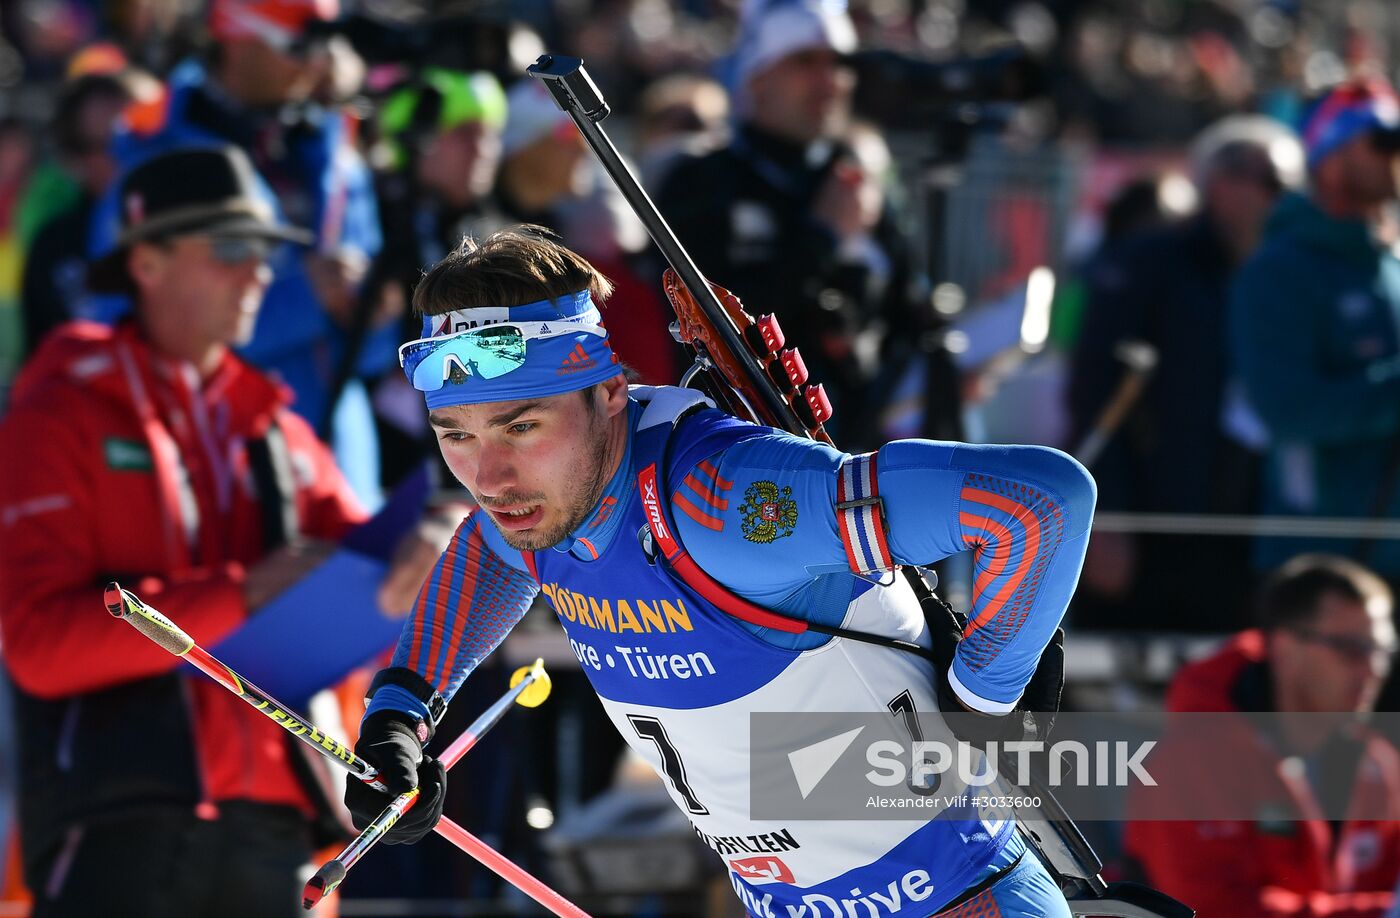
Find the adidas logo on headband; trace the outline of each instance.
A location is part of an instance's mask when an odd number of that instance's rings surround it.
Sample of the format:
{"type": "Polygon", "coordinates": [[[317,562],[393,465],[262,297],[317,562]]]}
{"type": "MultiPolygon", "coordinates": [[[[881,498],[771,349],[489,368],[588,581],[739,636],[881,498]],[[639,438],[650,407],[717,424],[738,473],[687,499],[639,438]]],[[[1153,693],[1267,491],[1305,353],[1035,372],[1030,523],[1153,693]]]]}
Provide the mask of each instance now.
{"type": "Polygon", "coordinates": [[[574,348],[562,362],[556,370],[556,375],[566,375],[590,369],[596,366],[596,360],[584,350],[582,344],[576,344],[574,348]]]}

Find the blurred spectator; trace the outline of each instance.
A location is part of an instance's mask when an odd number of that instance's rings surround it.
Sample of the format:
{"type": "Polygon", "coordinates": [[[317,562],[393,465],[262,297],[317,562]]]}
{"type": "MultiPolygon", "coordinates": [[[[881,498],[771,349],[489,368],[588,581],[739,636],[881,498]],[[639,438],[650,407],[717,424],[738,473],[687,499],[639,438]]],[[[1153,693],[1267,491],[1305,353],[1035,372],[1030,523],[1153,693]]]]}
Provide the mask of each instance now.
{"type": "MultiPolygon", "coordinates": [[[[464,235],[477,233],[483,224],[494,226],[507,222],[492,196],[501,157],[501,134],[506,122],[507,105],[504,90],[495,77],[485,71],[469,72],[426,67],[414,80],[390,93],[379,109],[379,143],[375,150],[376,184],[385,244],[372,266],[367,284],[381,285],[389,292],[376,300],[409,303],[415,285],[425,270],[455,249],[464,235]]],[[[435,460],[441,455],[429,427],[422,399],[395,366],[374,385],[373,397],[380,430],[384,482],[390,485],[428,458],[435,460]]],[[[420,322],[405,310],[400,335],[404,341],[420,337],[420,322]]],[[[444,482],[455,482],[444,466],[441,470],[444,482]]]]}
{"type": "Polygon", "coordinates": [[[1100,239],[1100,251],[1116,247],[1137,234],[1153,230],[1182,215],[1164,200],[1164,185],[1168,178],[1155,176],[1129,181],[1114,195],[1105,208],[1100,239]]]}
{"type": "Polygon", "coordinates": [[[510,218],[557,228],[558,215],[555,209],[564,201],[574,196],[582,180],[582,167],[588,156],[588,147],[567,114],[560,110],[540,81],[527,78],[513,85],[508,92],[507,120],[502,140],[503,162],[497,190],[510,218]]]}
{"type": "Polygon", "coordinates": [[[587,60],[590,72],[615,111],[634,112],[638,109],[640,95],[656,80],[674,72],[704,72],[725,49],[732,26],[732,17],[739,4],[666,0],[591,0],[586,4],[558,3],[553,4],[558,18],[555,28],[544,33],[549,48],[568,47],[569,53],[587,60]]]}
{"type": "Polygon", "coordinates": [[[37,0],[37,2],[5,4],[15,9],[12,36],[25,58],[27,78],[40,79],[61,76],[65,62],[87,42],[91,40],[96,30],[97,5],[76,0],[37,0]]]}
{"type": "Polygon", "coordinates": [[[775,312],[791,345],[799,346],[813,378],[824,383],[837,409],[835,423],[847,445],[868,441],[873,412],[863,411],[870,371],[856,349],[859,335],[883,318],[902,340],[916,339],[907,316],[907,257],[888,214],[868,206],[870,186],[858,156],[847,142],[854,74],[841,63],[841,55],[854,50],[857,36],[845,11],[815,0],[753,0],[745,4],[734,62],[737,127],[732,142],[722,150],[674,166],[658,197],[667,220],[686,229],[685,243],[705,276],[737,293],[752,313],[775,312]]]}
{"type": "Polygon", "coordinates": [[[45,153],[49,155],[39,163],[27,190],[21,222],[21,231],[26,241],[32,240],[38,229],[55,215],[69,206],[81,195],[78,183],[60,160],[62,143],[68,139],[54,134],[64,113],[60,111],[69,100],[66,94],[74,85],[90,77],[119,77],[127,94],[138,94],[143,98],[152,98],[160,83],[132,66],[119,48],[108,42],[96,42],[85,46],[68,60],[62,82],[44,85],[52,97],[36,109],[47,122],[45,153]]]}
{"type": "Polygon", "coordinates": [[[646,384],[672,384],[680,377],[680,350],[667,331],[673,317],[661,298],[658,271],[642,256],[649,241],[644,227],[590,154],[586,143],[568,115],[561,111],[539,79],[528,78],[512,86],[508,93],[508,114],[502,141],[503,156],[496,196],[504,216],[512,223],[538,224],[558,233],[564,244],[585,257],[615,285],[604,312],[615,352],[639,377],[646,384]]]}
{"type": "MultiPolygon", "coordinates": [[[[310,235],[278,224],[256,188],[251,163],[233,147],[175,150],[137,167],[122,181],[123,223],[114,253],[93,265],[89,283],[96,290],[126,289],[134,295],[134,315],[114,328],[84,321],[52,333],[18,379],[13,407],[0,425],[0,576],[5,665],[14,682],[20,753],[21,846],[38,916],[104,915],[295,915],[314,837],[326,842],[342,829],[324,787],[326,763],[220,686],[186,670],[171,655],[91,609],[103,582],[118,574],[206,646],[212,646],[325,559],[327,540],[339,537],[364,516],[332,459],[305,422],[286,409],[286,390],[233,355],[229,347],[248,338],[271,274],[266,260],[278,240],[310,241],[310,235]]],[[[382,597],[385,609],[406,610],[428,569],[422,555],[406,550],[385,584],[413,581],[382,597]]],[[[307,629],[332,627],[333,606],[307,629]]]]}
{"type": "Polygon", "coordinates": [[[637,115],[636,148],[642,179],[648,187],[655,188],[663,184],[666,173],[680,156],[701,156],[726,141],[730,115],[728,94],[720,84],[707,78],[689,74],[678,74],[660,79],[647,87],[641,95],[637,115]]]}
{"type": "MultiPolygon", "coordinates": [[[[1287,195],[1271,215],[1261,247],[1237,276],[1231,307],[1231,352],[1249,399],[1270,431],[1263,509],[1268,514],[1356,518],[1400,516],[1400,348],[1397,344],[1397,323],[1400,319],[1400,261],[1373,236],[1373,223],[1396,196],[1396,168],[1400,161],[1400,99],[1380,80],[1356,80],[1335,88],[1316,106],[1303,129],[1311,187],[1307,195],[1287,195]]],[[[1400,541],[1377,542],[1268,538],[1257,541],[1256,562],[1263,568],[1302,548],[1326,547],[1368,560],[1387,578],[1400,577],[1400,541]]]]}
{"type": "Polygon", "coordinates": [[[50,182],[44,197],[63,201],[39,228],[27,252],[23,277],[22,300],[25,355],[33,354],[42,338],[55,327],[74,318],[90,318],[82,303],[88,294],[83,284],[87,261],[87,235],[96,201],[114,179],[117,167],[111,153],[112,131],[123,109],[135,99],[137,76],[97,73],[80,76],[63,86],[50,130],[58,164],[63,172],[63,191],[57,181],[50,182]]]}
{"type": "MultiPolygon", "coordinates": [[[[381,310],[358,308],[361,285],[369,261],[380,248],[381,238],[371,173],[355,146],[358,123],[343,109],[318,104],[313,97],[337,80],[331,72],[337,61],[323,41],[306,39],[308,24],[337,15],[337,0],[214,0],[209,7],[209,28],[215,42],[207,61],[187,60],[171,74],[164,98],[128,113],[129,131],[118,136],[115,152],[125,169],[156,153],[193,144],[231,143],[247,151],[270,188],[269,196],[290,222],[313,228],[317,239],[310,253],[284,247],[273,255],[274,278],[253,339],[241,353],[253,364],[283,380],[296,394],[294,409],[318,428],[332,445],[341,468],[363,502],[374,504],[379,500],[378,457],[372,413],[361,377],[376,376],[393,365],[399,329],[391,320],[369,329],[355,327],[358,321],[383,317],[381,310]],[[348,359],[355,370],[339,392],[334,391],[335,368],[348,359]],[[353,355],[345,354],[349,343],[358,344],[353,355]]],[[[95,219],[93,252],[101,256],[117,233],[119,205],[112,193],[100,203],[95,219]]]]}
{"type": "Polygon", "coordinates": [[[1138,234],[1185,216],[1163,200],[1166,177],[1154,175],[1135,178],[1123,184],[1104,205],[1102,215],[1085,235],[1087,239],[1078,241],[1080,251],[1069,256],[1074,263],[1065,281],[1055,292],[1050,341],[1066,352],[1074,351],[1081,333],[1088,301],[1097,298],[1097,287],[1118,285],[1121,273],[1117,265],[1119,249],[1138,234]]]}
{"type": "MultiPolygon", "coordinates": [[[[1291,132],[1271,119],[1233,115],[1204,132],[1192,149],[1192,169],[1201,207],[1191,219],[1132,236],[1095,265],[1082,327],[1073,362],[1069,395],[1076,443],[1088,433],[1131,372],[1118,353],[1136,341],[1148,345],[1157,358],[1148,383],[1093,470],[1101,490],[1101,508],[1121,512],[1250,514],[1256,510],[1258,434],[1238,431],[1240,409],[1228,391],[1226,322],[1230,279],[1252,251],[1279,192],[1302,184],[1303,151],[1291,132]]],[[[1248,545],[1244,540],[1098,532],[1084,573],[1085,601],[1076,605],[1076,624],[1100,628],[1230,631],[1243,623],[1220,618],[1222,610],[1242,609],[1248,594],[1248,545]]]]}
{"type": "MultiPolygon", "coordinates": [[[[1144,869],[1149,883],[1195,908],[1200,918],[1306,918],[1310,916],[1380,917],[1391,904],[1400,857],[1400,754],[1353,718],[1320,716],[1330,712],[1370,712],[1396,649],[1392,594],[1380,577],[1355,563],[1336,556],[1310,555],[1292,559],[1265,582],[1259,602],[1259,629],[1239,633],[1214,655],[1180,669],[1168,691],[1168,711],[1216,713],[1209,720],[1180,713],[1153,754],[1153,772],[1172,786],[1201,789],[1234,814],[1251,807],[1257,818],[1191,822],[1142,818],[1127,824],[1126,852],[1144,869]],[[1280,712],[1280,717],[1223,718],[1226,712],[1280,712]],[[1202,731],[1211,731],[1210,755],[1201,755],[1202,731]],[[1347,812],[1345,821],[1325,816],[1347,812]]],[[[1161,816],[1143,808],[1140,816],[1161,816]]]]}
{"type": "MultiPolygon", "coordinates": [[[[69,59],[64,82],[55,86],[55,97],[51,112],[46,113],[49,123],[43,151],[47,155],[38,160],[26,187],[16,220],[25,253],[40,229],[61,213],[68,211],[82,196],[81,185],[71,170],[73,163],[68,162],[67,142],[77,138],[65,129],[80,129],[68,107],[74,100],[68,93],[80,82],[90,82],[89,77],[121,78],[123,93],[129,98],[140,87],[152,92],[159,84],[142,82],[118,48],[106,43],[98,43],[86,47],[69,59]],[[64,123],[64,136],[59,135],[59,121],[64,123]]],[[[102,134],[109,142],[114,115],[110,115],[102,134]]],[[[85,113],[90,120],[97,113],[89,111],[85,113]]]]}
{"type": "Polygon", "coordinates": [[[1147,11],[1141,3],[1084,5],[1069,31],[1064,50],[1070,64],[1060,75],[1059,94],[1064,117],[1074,123],[1074,127],[1113,143],[1169,141],[1192,135],[1220,117],[1243,106],[1254,91],[1254,75],[1241,53],[1248,36],[1240,8],[1222,4],[1176,4],[1147,11]]]}
{"type": "Polygon", "coordinates": [[[18,380],[14,407],[0,428],[7,475],[3,483],[5,596],[0,615],[22,737],[22,841],[28,884],[41,895],[35,914],[85,914],[98,896],[113,913],[160,915],[161,888],[180,877],[180,853],[212,860],[189,876],[211,909],[293,914],[295,872],[312,850],[304,817],[316,811],[276,726],[247,720],[240,702],[210,683],[182,676],[167,653],[87,615],[101,581],[117,572],[146,577],[139,589],[206,644],[230,632],[257,606],[307,571],[318,556],[263,542],[260,497],[237,487],[252,460],[242,438],[271,445],[269,426],[310,473],[294,494],[263,496],[272,501],[295,499],[297,528],[319,538],[337,537],[362,515],[332,462],[305,424],[283,411],[279,389],[226,350],[248,334],[270,275],[265,260],[272,241],[295,235],[271,222],[253,198],[250,165],[232,153],[193,151],[166,155],[133,172],[123,184],[124,218],[118,251],[94,267],[93,288],[123,287],[135,292],[135,318],[113,330],[94,324],[74,324],[52,334],[18,380]],[[237,843],[215,857],[220,836],[230,840],[242,832],[260,832],[243,856],[237,843]],[[123,855],[135,837],[143,838],[143,857],[123,855]],[[108,743],[124,752],[116,763],[99,752],[108,743]],[[89,825],[95,813],[113,812],[111,824],[89,825]],[[63,432],[85,429],[81,445],[63,432]]]}
{"type": "MultiPolygon", "coordinates": [[[[385,163],[393,174],[410,174],[420,195],[419,205],[439,209],[427,223],[436,242],[459,241],[461,218],[483,203],[495,182],[501,158],[501,131],[505,126],[505,93],[498,79],[485,71],[469,72],[430,67],[405,86],[391,93],[379,110],[379,132],[386,147],[385,163]]],[[[423,264],[439,262],[438,254],[423,264]]]]}
{"type": "Polygon", "coordinates": [[[199,25],[199,14],[205,3],[188,0],[105,0],[100,6],[106,28],[104,32],[117,42],[134,63],[154,73],[163,74],[175,63],[192,50],[199,25]]]}

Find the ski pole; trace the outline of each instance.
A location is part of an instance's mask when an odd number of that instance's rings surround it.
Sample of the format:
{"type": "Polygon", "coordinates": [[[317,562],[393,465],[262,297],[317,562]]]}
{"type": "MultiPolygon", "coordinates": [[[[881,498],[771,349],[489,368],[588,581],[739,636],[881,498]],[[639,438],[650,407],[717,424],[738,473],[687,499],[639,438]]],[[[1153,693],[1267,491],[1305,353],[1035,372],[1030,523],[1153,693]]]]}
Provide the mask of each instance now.
{"type": "Polygon", "coordinates": [[[293,714],[290,708],[251,683],[197,644],[176,624],[114,581],[105,586],[104,601],[107,609],[114,617],[125,620],[140,633],[175,656],[183,658],[305,744],[335,762],[361,780],[380,790],[387,790],[373,767],[358,757],[343,743],[323,733],[304,719],[293,714]]]}
{"type": "MultiPolygon", "coordinates": [[[[142,634],[172,654],[185,659],[310,747],[373,787],[388,792],[375,769],[352,753],[347,747],[285,710],[286,706],[267,695],[201,647],[171,620],[113,581],[104,590],[104,602],[109,613],[126,621],[142,634]]],[[[435,827],[435,831],[554,913],[565,918],[588,918],[587,914],[533,876],[450,820],[443,817],[435,827]]]]}
{"type": "MultiPolygon", "coordinates": [[[[349,869],[418,801],[419,789],[415,788],[395,798],[338,856],[322,865],[304,887],[303,907],[309,910],[343,882],[349,869]]],[[[513,674],[508,692],[495,702],[464,731],[439,757],[445,769],[451,769],[462,756],[476,744],[478,740],[498,722],[514,702],[526,707],[537,707],[548,697],[552,684],[543,667],[543,660],[538,658],[532,666],[522,667],[513,674]]]]}

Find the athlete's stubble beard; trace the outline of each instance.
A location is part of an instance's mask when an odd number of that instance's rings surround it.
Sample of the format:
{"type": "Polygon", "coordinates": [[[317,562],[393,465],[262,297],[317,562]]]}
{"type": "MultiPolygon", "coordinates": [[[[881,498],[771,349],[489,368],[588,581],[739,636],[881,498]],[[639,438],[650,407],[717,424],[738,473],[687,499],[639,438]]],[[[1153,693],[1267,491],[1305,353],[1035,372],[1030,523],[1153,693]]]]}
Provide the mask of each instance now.
{"type": "MultiPolygon", "coordinates": [[[[585,408],[594,422],[590,425],[586,450],[586,480],[568,501],[565,513],[560,522],[546,529],[536,528],[527,532],[508,532],[497,526],[498,531],[508,546],[521,551],[537,551],[556,546],[583,524],[599,501],[607,484],[608,462],[609,417],[598,410],[593,400],[594,391],[590,389],[585,391],[585,408]]],[[[518,499],[510,495],[502,495],[495,500],[508,503],[518,499]]]]}

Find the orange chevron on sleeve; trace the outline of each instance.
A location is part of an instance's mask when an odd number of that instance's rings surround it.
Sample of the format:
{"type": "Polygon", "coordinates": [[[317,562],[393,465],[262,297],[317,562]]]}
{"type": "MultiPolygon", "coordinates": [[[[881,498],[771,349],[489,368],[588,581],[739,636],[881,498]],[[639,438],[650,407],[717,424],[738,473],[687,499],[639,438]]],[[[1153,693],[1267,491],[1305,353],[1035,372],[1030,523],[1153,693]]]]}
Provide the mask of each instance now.
{"type": "MultiPolygon", "coordinates": [[[[992,549],[988,566],[980,572],[974,584],[973,595],[974,604],[980,600],[983,592],[989,585],[1002,575],[1010,556],[1010,530],[997,522],[965,512],[960,512],[960,522],[966,526],[975,526],[993,534],[992,549]]],[[[970,620],[964,634],[966,636],[979,629],[997,613],[1009,597],[1004,588],[998,595],[988,602],[975,619],[970,620]]],[[[976,560],[978,565],[987,559],[986,542],[976,551],[976,560]]],[[[1012,580],[1018,582],[1018,578],[1012,580]]]]}
{"type": "Polygon", "coordinates": [[[697,523],[714,531],[723,531],[723,520],[708,515],[700,508],[687,499],[682,493],[676,492],[672,498],[672,506],[680,510],[697,523]]]}
{"type": "MultiPolygon", "coordinates": [[[[965,487],[961,493],[964,500],[982,504],[1005,513],[1021,525],[1025,534],[1025,545],[1022,566],[1026,565],[1026,558],[1033,558],[1039,554],[1041,539],[1041,521],[1030,506],[988,491],[965,487]]],[[[1010,552],[1009,537],[1005,544],[1008,556],[1010,552]]]]}
{"type": "MultiPolygon", "coordinates": [[[[1021,525],[1025,540],[1017,567],[998,592],[968,626],[965,634],[971,634],[991,620],[1019,589],[1039,553],[1041,538],[1041,522],[1029,506],[985,490],[966,487],[962,491],[963,498],[970,503],[975,503],[1004,512],[1021,525]]],[[[973,592],[978,595],[1003,574],[1012,553],[1012,544],[1015,536],[1009,528],[988,518],[964,511],[960,513],[960,522],[965,526],[979,529],[993,536],[993,551],[990,565],[977,576],[973,592]]],[[[964,538],[970,545],[979,540],[964,538]]],[[[982,561],[982,550],[978,550],[978,560],[982,561]]]]}
{"type": "Polygon", "coordinates": [[[717,496],[708,485],[693,474],[689,474],[684,480],[685,484],[717,510],[722,511],[727,510],[729,506],[728,499],[717,496]]]}
{"type": "Polygon", "coordinates": [[[718,490],[726,491],[733,488],[733,481],[724,479],[720,476],[717,468],[708,459],[700,462],[696,467],[702,472],[713,479],[715,485],[718,490]]]}

